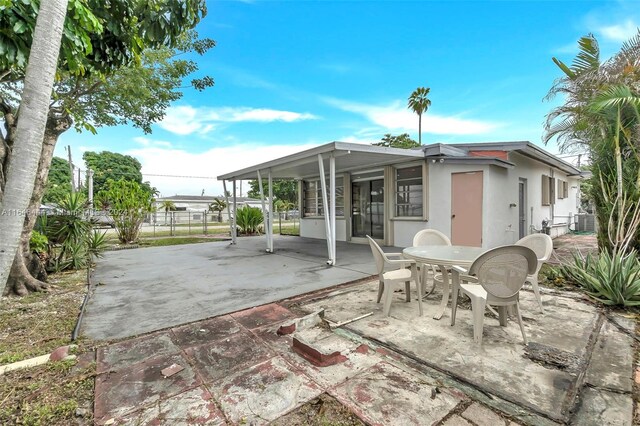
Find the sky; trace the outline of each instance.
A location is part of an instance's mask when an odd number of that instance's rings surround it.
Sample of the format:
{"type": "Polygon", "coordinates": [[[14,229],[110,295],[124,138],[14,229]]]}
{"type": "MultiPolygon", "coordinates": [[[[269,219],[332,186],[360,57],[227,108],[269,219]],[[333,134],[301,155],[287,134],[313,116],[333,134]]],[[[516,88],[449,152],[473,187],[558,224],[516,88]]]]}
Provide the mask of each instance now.
{"type": "Polygon", "coordinates": [[[333,141],[371,144],[387,134],[407,133],[418,140],[418,117],[407,108],[407,97],[418,87],[430,87],[431,106],[423,117],[422,144],[526,140],[558,154],[555,144],[544,145],[542,141],[544,116],[563,99],[543,100],[555,79],[562,75],[552,60],[554,56],[569,64],[577,52],[577,39],[591,32],[597,37],[604,59],[618,51],[622,43],[636,34],[640,21],[640,1],[409,1],[207,1],[208,14],[196,28],[201,36],[214,39],[218,45],[198,60],[198,76],[211,75],[216,85],[203,92],[186,89],[183,98],[171,105],[162,121],[153,126],[152,135],[130,126],[100,128],[97,135],[67,131],[58,142],[55,155],[66,157],[64,147],[70,144],[75,162],[83,169],[82,152],[107,150],[132,155],[141,161],[143,176],[164,195],[219,195],[224,192],[216,176],[333,141]],[[199,178],[161,177],[156,175],[190,176],[199,178]]]}

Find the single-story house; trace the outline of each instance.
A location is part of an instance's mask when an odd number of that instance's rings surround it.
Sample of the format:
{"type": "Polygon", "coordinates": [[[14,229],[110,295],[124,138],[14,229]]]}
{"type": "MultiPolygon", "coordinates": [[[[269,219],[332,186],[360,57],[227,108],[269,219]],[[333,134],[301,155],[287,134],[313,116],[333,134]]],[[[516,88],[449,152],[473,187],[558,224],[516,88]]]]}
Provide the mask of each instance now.
{"type": "MultiPolygon", "coordinates": [[[[424,228],[436,229],[448,235],[454,244],[489,248],[513,243],[524,236],[542,229],[544,222],[552,236],[563,234],[573,226],[573,217],[579,209],[581,171],[571,164],[529,142],[522,141],[455,144],[434,144],[412,149],[390,148],[350,143],[334,142],[219,176],[223,183],[256,178],[260,175],[272,179],[296,179],[299,183],[299,204],[301,208],[300,236],[327,239],[330,265],[335,261],[335,241],[366,242],[365,236],[370,235],[385,245],[410,246],[415,233],[424,228]]],[[[267,251],[273,251],[273,240],[267,234],[267,251]]]]}
{"type": "MultiPolygon", "coordinates": [[[[162,205],[164,201],[170,201],[174,203],[175,207],[175,221],[178,223],[187,221],[188,219],[185,212],[190,212],[196,215],[208,214],[208,221],[217,221],[218,217],[218,212],[209,211],[209,206],[217,198],[225,201],[225,196],[206,196],[184,195],[173,195],[175,196],[160,197],[155,200],[155,205],[156,209],[155,216],[156,222],[162,222],[164,219],[164,209],[162,205]]],[[[257,207],[262,208],[261,200],[247,197],[236,197],[236,202],[237,208],[245,206],[257,207]]],[[[233,208],[231,205],[231,209],[226,209],[220,214],[223,221],[229,220],[229,214],[233,215],[233,208]]],[[[193,220],[201,220],[201,217],[197,217],[193,220]]]]}

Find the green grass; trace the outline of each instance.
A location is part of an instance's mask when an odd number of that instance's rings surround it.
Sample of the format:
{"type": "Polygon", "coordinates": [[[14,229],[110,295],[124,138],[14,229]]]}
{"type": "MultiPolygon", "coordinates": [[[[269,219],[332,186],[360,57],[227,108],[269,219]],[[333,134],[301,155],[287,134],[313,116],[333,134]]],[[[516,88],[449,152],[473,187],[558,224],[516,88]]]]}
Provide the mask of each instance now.
{"type": "Polygon", "coordinates": [[[50,276],[49,283],[57,287],[48,293],[33,293],[21,298],[7,298],[0,313],[0,364],[6,364],[49,353],[54,349],[69,343],[72,330],[75,325],[79,310],[86,288],[86,270],[57,273],[50,276]]]}
{"type": "MultiPolygon", "coordinates": [[[[36,367],[9,372],[0,376],[0,424],[43,425],[91,424],[92,415],[95,363],[89,362],[81,366],[76,359],[49,363],[36,367]],[[76,408],[84,408],[86,415],[82,418],[76,417],[76,408]]],[[[53,286],[49,293],[33,293],[23,298],[9,297],[3,301],[3,308],[0,312],[0,365],[50,353],[55,348],[71,343],[70,339],[86,289],[86,271],[70,271],[50,275],[49,281],[53,286]]],[[[91,342],[82,340],[75,342],[79,346],[75,353],[81,354],[91,349],[91,342]]]]}
{"type": "Polygon", "coordinates": [[[188,244],[205,243],[206,242],[223,241],[223,239],[215,238],[191,237],[171,237],[167,238],[147,239],[141,239],[139,243],[139,247],[155,247],[168,246],[188,244]]]}

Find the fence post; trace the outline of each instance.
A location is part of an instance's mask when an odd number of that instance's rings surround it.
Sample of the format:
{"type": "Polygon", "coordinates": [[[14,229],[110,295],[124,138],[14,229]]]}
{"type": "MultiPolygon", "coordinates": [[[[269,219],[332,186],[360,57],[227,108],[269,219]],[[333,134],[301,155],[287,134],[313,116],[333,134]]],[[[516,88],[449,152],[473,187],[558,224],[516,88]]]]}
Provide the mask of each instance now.
{"type": "Polygon", "coordinates": [[[188,215],[188,235],[192,234],[191,233],[191,213],[189,210],[188,215]]]}

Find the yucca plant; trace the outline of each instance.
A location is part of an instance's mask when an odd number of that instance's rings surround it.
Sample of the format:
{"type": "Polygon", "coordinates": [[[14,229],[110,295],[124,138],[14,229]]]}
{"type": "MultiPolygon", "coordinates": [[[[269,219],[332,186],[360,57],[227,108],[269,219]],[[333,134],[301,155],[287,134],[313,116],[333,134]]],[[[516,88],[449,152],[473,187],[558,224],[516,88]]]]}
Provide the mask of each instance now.
{"type": "Polygon", "coordinates": [[[562,266],[562,272],[564,276],[578,285],[585,288],[587,294],[594,299],[606,305],[635,306],[640,306],[640,261],[635,251],[625,254],[618,253],[610,254],[605,251],[596,256],[590,254],[585,257],[580,253],[575,254],[572,262],[562,266]]]}
{"type": "Polygon", "coordinates": [[[241,233],[246,234],[253,234],[258,233],[259,225],[263,223],[264,218],[261,209],[254,207],[249,206],[245,206],[236,210],[236,224],[240,229],[241,233]]]}

